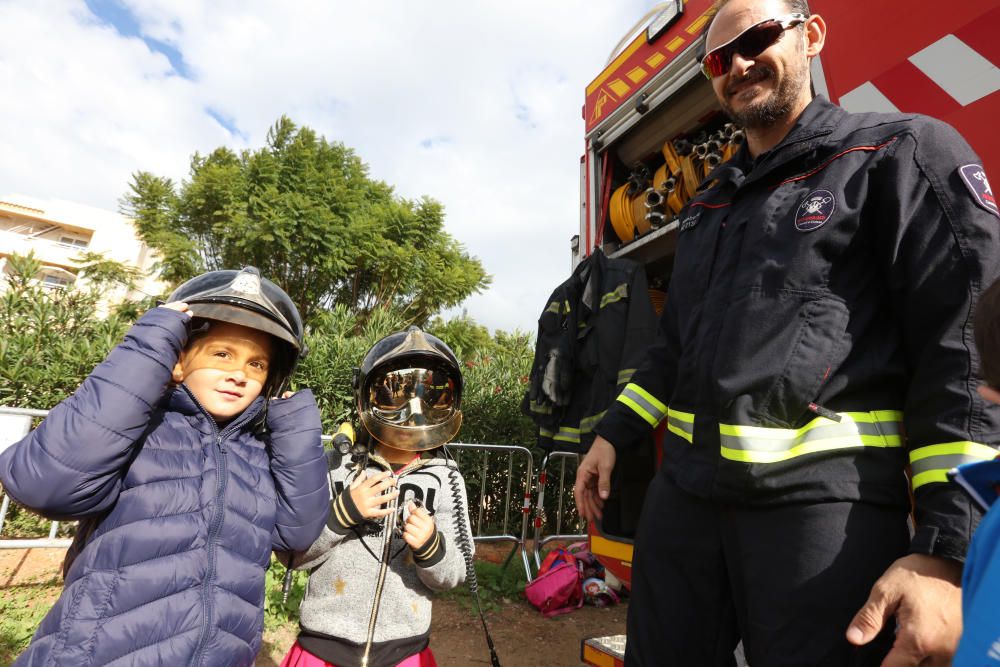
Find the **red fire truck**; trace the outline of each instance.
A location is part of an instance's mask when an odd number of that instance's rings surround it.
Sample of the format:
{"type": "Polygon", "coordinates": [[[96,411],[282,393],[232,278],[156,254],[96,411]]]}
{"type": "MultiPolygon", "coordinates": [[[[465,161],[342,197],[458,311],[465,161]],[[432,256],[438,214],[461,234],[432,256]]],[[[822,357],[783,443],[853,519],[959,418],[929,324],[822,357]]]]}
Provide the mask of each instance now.
{"type": "MultiPolygon", "coordinates": [[[[579,233],[572,243],[575,263],[599,247],[609,256],[632,258],[645,266],[650,285],[665,291],[672,266],[678,227],[675,214],[714,164],[729,157],[743,137],[719,112],[711,86],[701,74],[698,59],[712,0],[671,0],[655,7],[587,88],[585,106],[586,152],[581,161],[582,210],[579,233]]],[[[1000,0],[960,0],[948,4],[930,0],[869,0],[863,3],[843,0],[810,0],[811,10],[824,16],[830,33],[823,53],[813,61],[812,78],[815,91],[851,111],[898,111],[923,113],[949,122],[969,141],[996,179],[1000,169],[1000,0]]],[[[629,481],[613,491],[602,523],[589,526],[591,550],[618,579],[629,586],[634,531],[653,452],[621,477],[629,481]]],[[[581,651],[584,663],[603,667],[621,666],[624,636],[585,640],[581,651]]],[[[650,290],[656,304],[664,295],[650,290]]]]}

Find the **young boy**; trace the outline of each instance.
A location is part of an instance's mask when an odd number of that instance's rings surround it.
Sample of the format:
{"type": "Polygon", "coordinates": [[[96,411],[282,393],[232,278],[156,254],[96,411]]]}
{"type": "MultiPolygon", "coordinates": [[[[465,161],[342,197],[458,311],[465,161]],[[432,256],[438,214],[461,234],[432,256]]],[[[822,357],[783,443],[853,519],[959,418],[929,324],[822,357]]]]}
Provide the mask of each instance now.
{"type": "Polygon", "coordinates": [[[359,416],[364,428],[353,452],[330,451],[328,461],[333,510],[322,534],[307,552],[294,554],[293,567],[310,570],[306,596],[301,607],[301,633],[281,667],[368,666],[434,667],[435,661],[428,646],[433,592],[452,588],[464,581],[473,546],[464,483],[455,463],[445,455],[443,446],[455,436],[460,426],[462,377],[456,357],[442,341],[415,328],[383,338],[368,352],[356,374],[355,389],[359,416]]]}
{"type": "MultiPolygon", "coordinates": [[[[996,502],[1000,485],[1000,460],[993,460],[968,464],[958,467],[959,477],[976,502],[989,510],[974,533],[968,552],[962,578],[963,612],[963,632],[953,664],[957,667],[979,667],[983,665],[1000,665],[1000,505],[996,502]]],[[[976,344],[981,356],[981,373],[985,382],[979,389],[980,396],[1000,405],[1000,281],[997,281],[982,294],[977,310],[974,331],[976,344]]]]}
{"type": "Polygon", "coordinates": [[[192,279],[173,292],[167,305],[149,310],[73,395],[56,406],[36,430],[0,455],[0,482],[15,500],[49,518],[82,520],[64,566],[65,588],[15,665],[131,665],[208,666],[251,665],[261,643],[265,574],[272,550],[305,549],[321,531],[329,506],[318,409],[310,391],[304,390],[281,400],[267,400],[281,392],[302,350],[302,324],[286,293],[249,266],[241,271],[215,271],[192,279]]]}

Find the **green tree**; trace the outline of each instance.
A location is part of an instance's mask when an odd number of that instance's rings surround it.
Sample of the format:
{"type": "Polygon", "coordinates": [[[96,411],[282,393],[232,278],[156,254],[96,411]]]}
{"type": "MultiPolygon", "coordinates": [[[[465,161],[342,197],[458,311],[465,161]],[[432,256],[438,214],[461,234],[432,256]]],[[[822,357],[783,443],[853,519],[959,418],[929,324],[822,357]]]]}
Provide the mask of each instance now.
{"type": "Polygon", "coordinates": [[[191,160],[190,177],[178,187],[168,179],[145,172],[135,173],[122,203],[122,211],[134,218],[141,238],[160,252],[162,277],[176,283],[203,271],[254,265],[288,292],[308,322],[318,312],[339,304],[365,319],[376,310],[396,309],[407,322],[423,323],[440,310],[457,305],[468,296],[485,288],[491,281],[478,259],[469,255],[460,243],[444,230],[444,207],[432,199],[409,200],[396,195],[389,184],[369,178],[368,168],[349,147],[328,140],[282,116],[270,130],[264,148],[236,153],[223,146],[204,156],[196,153],[191,160]]]}
{"type": "MultiPolygon", "coordinates": [[[[128,325],[126,319],[115,315],[102,319],[95,315],[99,290],[46,289],[35,280],[42,265],[31,253],[26,256],[11,255],[8,259],[7,289],[0,295],[0,405],[48,410],[74,391],[90,372],[121,339],[128,325]]],[[[107,276],[115,273],[105,266],[107,276]]]]}
{"type": "Polygon", "coordinates": [[[439,316],[434,318],[428,325],[428,331],[438,337],[451,347],[459,359],[463,361],[472,361],[478,355],[488,355],[494,346],[494,341],[486,327],[477,323],[464,310],[461,315],[447,320],[439,316]]]}

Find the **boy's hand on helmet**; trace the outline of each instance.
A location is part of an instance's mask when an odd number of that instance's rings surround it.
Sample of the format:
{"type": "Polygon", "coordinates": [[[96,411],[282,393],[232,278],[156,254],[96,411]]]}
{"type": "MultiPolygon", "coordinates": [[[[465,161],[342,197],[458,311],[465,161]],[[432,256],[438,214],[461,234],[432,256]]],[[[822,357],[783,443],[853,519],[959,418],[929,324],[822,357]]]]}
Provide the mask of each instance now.
{"type": "Polygon", "coordinates": [[[425,544],[434,533],[435,525],[434,520],[423,507],[418,507],[412,501],[406,506],[409,514],[404,527],[403,536],[404,540],[411,549],[417,549],[425,544]]]}
{"type": "Polygon", "coordinates": [[[396,484],[396,480],[389,471],[381,471],[369,477],[366,471],[361,471],[351,484],[349,490],[352,499],[358,509],[365,518],[374,518],[383,517],[393,513],[394,509],[384,509],[385,505],[399,494],[398,490],[393,488],[396,484]]]}
{"type": "Polygon", "coordinates": [[[160,307],[165,308],[177,311],[183,313],[190,317],[191,315],[188,304],[184,302],[180,301],[176,301],[157,306],[160,307]]]}

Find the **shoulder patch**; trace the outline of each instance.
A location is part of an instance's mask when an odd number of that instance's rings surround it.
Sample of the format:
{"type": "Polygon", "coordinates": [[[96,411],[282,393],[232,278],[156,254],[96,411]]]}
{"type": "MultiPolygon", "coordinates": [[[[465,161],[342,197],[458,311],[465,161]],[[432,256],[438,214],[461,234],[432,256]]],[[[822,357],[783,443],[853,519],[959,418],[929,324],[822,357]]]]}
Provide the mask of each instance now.
{"type": "Polygon", "coordinates": [[[796,211],[794,223],[796,230],[803,232],[808,232],[817,229],[826,223],[832,216],[836,207],[836,201],[834,195],[829,190],[814,190],[805,197],[796,211]]]}
{"type": "Polygon", "coordinates": [[[984,169],[981,165],[973,164],[961,166],[958,170],[965,184],[973,196],[973,198],[981,207],[994,214],[1000,216],[1000,211],[990,186],[984,169]]]}

